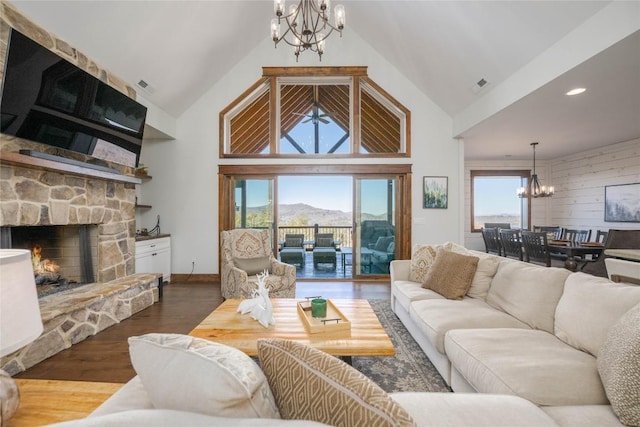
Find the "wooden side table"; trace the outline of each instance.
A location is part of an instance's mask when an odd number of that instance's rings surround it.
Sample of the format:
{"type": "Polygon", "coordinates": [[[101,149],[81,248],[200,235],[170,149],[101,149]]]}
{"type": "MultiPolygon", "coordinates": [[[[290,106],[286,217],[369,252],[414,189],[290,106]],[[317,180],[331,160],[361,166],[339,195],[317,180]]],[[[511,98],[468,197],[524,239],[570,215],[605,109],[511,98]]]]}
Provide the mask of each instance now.
{"type": "Polygon", "coordinates": [[[15,379],[20,392],[20,406],[14,417],[8,420],[7,427],[34,427],[59,422],[84,418],[124,385],[124,384],[93,382],[22,379],[15,379]]]}

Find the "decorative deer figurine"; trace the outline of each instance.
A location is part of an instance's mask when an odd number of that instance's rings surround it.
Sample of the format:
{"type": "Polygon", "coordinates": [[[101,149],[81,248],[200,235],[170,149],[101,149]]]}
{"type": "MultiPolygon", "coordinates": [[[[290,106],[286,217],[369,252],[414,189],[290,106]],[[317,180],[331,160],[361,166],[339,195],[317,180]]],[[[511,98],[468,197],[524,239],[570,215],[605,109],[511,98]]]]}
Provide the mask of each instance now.
{"type": "Polygon", "coordinates": [[[251,317],[257,321],[266,328],[270,325],[275,325],[275,320],[273,316],[273,310],[271,302],[269,298],[269,292],[266,286],[266,280],[269,274],[267,270],[264,270],[262,274],[257,274],[258,282],[258,288],[252,292],[253,298],[242,301],[239,305],[237,311],[243,314],[250,313],[251,317]]]}

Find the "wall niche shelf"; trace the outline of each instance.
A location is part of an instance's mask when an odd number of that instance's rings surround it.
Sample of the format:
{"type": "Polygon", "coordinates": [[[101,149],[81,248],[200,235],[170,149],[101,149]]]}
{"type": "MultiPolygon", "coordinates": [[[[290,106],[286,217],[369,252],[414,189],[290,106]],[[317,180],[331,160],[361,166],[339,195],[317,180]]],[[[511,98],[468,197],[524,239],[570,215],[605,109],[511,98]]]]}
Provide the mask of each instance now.
{"type": "MultiPolygon", "coordinates": [[[[145,174],[136,174],[136,177],[141,180],[141,184],[152,179],[152,176],[145,174]]],[[[151,209],[152,205],[141,203],[140,204],[137,198],[136,199],[135,209],[151,209]]]]}

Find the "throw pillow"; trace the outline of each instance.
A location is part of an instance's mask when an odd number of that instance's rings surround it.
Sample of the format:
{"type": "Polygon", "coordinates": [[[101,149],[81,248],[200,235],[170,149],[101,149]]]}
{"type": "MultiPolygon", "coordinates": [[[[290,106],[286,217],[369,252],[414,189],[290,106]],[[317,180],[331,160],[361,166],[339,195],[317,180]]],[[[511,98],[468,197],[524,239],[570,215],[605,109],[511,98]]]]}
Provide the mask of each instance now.
{"type": "Polygon", "coordinates": [[[436,258],[428,272],[423,287],[430,289],[444,296],[448,299],[462,299],[466,294],[470,287],[478,265],[479,258],[474,256],[464,255],[441,248],[436,251],[436,258]]]}
{"type": "Polygon", "coordinates": [[[409,280],[418,283],[424,283],[428,271],[435,259],[437,248],[441,247],[450,248],[452,244],[448,242],[442,245],[414,245],[412,252],[409,276],[409,280]]]}
{"type": "Polygon", "coordinates": [[[262,273],[265,269],[270,272],[271,262],[269,255],[264,257],[248,258],[234,258],[233,261],[235,266],[240,269],[246,272],[250,276],[260,273],[262,273]]]}
{"type": "Polygon", "coordinates": [[[232,347],[206,340],[179,334],[151,334],[128,338],[131,362],[155,408],[180,410],[234,418],[280,418],[275,401],[265,377],[258,365],[249,356],[232,347]]]}
{"type": "Polygon", "coordinates": [[[614,411],[622,423],[629,426],[640,426],[640,303],[621,317],[617,323],[610,328],[607,338],[600,349],[597,361],[597,367],[605,389],[606,394],[614,411]]]}
{"type": "Polygon", "coordinates": [[[361,373],[337,358],[321,351],[293,341],[280,339],[259,339],[258,344],[258,352],[261,366],[268,380],[283,419],[309,420],[336,426],[414,426],[415,424],[410,415],[383,390],[361,373]]]}
{"type": "Polygon", "coordinates": [[[451,250],[460,254],[477,256],[479,259],[476,271],[469,289],[466,295],[472,298],[485,300],[488,294],[493,278],[497,272],[499,264],[503,258],[495,255],[492,255],[479,252],[472,252],[463,246],[453,243],[452,244],[451,250]]]}

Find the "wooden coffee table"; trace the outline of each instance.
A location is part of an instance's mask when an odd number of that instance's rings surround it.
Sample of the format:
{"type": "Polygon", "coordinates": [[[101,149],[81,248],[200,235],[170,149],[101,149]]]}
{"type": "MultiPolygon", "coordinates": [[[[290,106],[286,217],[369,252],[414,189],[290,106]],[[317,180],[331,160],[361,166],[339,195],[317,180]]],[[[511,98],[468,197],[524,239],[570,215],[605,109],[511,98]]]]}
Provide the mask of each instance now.
{"type": "Polygon", "coordinates": [[[257,356],[257,339],[262,338],[280,338],[294,340],[321,350],[333,355],[349,359],[353,356],[395,356],[395,349],[392,343],[367,300],[337,299],[331,300],[351,323],[351,331],[324,332],[312,334],[307,333],[297,310],[297,299],[273,298],[272,302],[276,324],[266,328],[247,314],[244,315],[236,312],[241,299],[228,299],[202,321],[189,335],[217,342],[237,348],[250,356],[257,356]]]}

